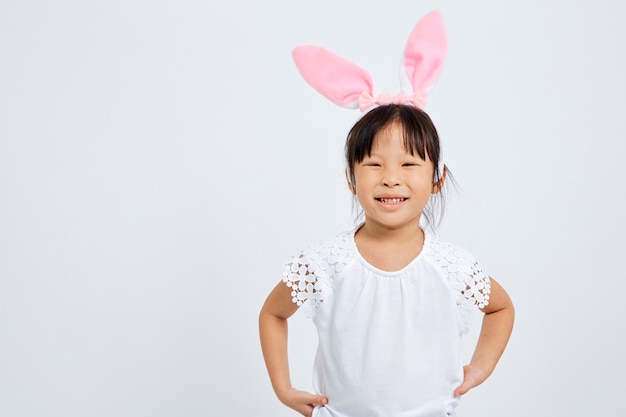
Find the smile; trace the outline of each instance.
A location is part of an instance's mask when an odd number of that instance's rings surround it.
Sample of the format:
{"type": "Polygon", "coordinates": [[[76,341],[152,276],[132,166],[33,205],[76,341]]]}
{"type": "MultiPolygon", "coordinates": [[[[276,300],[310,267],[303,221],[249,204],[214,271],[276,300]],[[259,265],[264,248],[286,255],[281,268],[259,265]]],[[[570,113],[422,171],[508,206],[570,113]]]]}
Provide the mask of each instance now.
{"type": "Polygon", "coordinates": [[[408,199],[407,198],[401,197],[398,197],[394,198],[376,198],[376,200],[381,202],[385,204],[398,204],[403,202],[408,199]]]}

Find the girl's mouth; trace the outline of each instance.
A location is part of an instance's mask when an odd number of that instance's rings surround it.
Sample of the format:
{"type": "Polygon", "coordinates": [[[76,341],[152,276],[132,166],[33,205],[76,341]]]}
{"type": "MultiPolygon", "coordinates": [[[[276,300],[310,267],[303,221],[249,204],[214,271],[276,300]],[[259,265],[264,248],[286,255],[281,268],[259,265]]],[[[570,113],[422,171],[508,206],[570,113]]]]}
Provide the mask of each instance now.
{"type": "Polygon", "coordinates": [[[401,197],[396,197],[394,198],[376,198],[376,200],[381,202],[385,204],[397,204],[401,203],[406,200],[407,200],[407,198],[401,197]]]}

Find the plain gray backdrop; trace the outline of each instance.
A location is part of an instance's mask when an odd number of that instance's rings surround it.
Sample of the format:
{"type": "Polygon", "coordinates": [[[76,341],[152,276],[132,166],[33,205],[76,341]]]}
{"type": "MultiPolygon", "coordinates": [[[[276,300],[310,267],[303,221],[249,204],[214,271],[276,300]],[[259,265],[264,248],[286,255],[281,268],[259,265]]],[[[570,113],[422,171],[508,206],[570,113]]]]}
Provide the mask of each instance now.
{"type": "MultiPolygon", "coordinates": [[[[283,261],[306,246],[353,225],[350,195],[344,183],[342,141],[358,114],[329,103],[301,79],[291,59],[291,48],[301,44],[322,45],[368,69],[382,88],[398,92],[397,66],[407,37],[419,18],[435,7],[442,11],[450,40],[447,63],[426,107],[443,136],[445,159],[461,188],[451,199],[440,234],[468,248],[513,297],[518,316],[511,342],[492,378],[465,396],[458,410],[460,417],[626,416],[622,397],[626,372],[624,330],[626,277],[620,266],[624,256],[625,140],[626,8],[622,1],[376,1],[372,0],[264,1],[0,1],[0,417],[200,416],[295,416],[275,399],[265,371],[258,340],[257,315],[266,295],[281,277],[283,261]]],[[[312,324],[298,314],[291,320],[290,345],[293,383],[309,390],[316,335],[312,324]]],[[[463,344],[469,359],[476,328],[463,344]]]]}

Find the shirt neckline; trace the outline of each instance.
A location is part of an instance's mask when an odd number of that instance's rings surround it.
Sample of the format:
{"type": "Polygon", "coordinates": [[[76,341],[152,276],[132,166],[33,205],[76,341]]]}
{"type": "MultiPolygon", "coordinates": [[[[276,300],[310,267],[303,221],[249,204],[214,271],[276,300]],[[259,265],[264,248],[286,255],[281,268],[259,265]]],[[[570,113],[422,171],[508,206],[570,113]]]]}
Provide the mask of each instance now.
{"type": "Polygon", "coordinates": [[[363,222],[353,229],[350,235],[350,244],[355,255],[364,266],[379,275],[386,276],[397,276],[401,275],[411,268],[412,266],[420,261],[431,241],[431,235],[426,229],[420,226],[420,228],[424,235],[424,240],[421,251],[406,265],[401,269],[393,271],[387,271],[377,268],[366,260],[360,253],[356,244],[355,237],[357,232],[365,223],[363,222]]]}

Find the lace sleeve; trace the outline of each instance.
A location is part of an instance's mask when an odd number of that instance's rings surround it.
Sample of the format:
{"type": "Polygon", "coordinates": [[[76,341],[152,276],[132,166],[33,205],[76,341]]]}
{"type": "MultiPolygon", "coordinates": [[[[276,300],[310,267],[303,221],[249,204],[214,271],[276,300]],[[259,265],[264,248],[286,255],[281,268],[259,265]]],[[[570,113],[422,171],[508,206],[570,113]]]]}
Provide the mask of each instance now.
{"type": "Polygon", "coordinates": [[[462,333],[467,333],[469,329],[478,319],[482,315],[479,310],[485,307],[489,302],[490,286],[490,281],[488,276],[474,259],[471,254],[465,253],[459,264],[455,265],[459,270],[451,272],[449,277],[451,284],[455,289],[457,293],[457,304],[459,308],[462,333]]]}
{"type": "Polygon", "coordinates": [[[292,289],[291,296],[294,303],[301,307],[307,317],[313,317],[321,306],[325,298],[333,293],[333,288],[336,277],[342,271],[352,258],[349,250],[350,246],[349,239],[351,235],[349,232],[344,232],[333,238],[329,239],[318,245],[310,247],[284,263],[283,280],[287,286],[292,289]]]}
{"type": "Polygon", "coordinates": [[[490,279],[475,259],[464,272],[461,276],[457,276],[457,281],[460,281],[457,287],[460,293],[464,298],[463,302],[475,307],[481,309],[489,304],[490,286],[490,279]]]}
{"type": "Polygon", "coordinates": [[[304,305],[303,309],[307,317],[312,317],[319,307],[322,300],[323,293],[320,279],[314,272],[308,259],[303,253],[297,257],[293,257],[284,264],[283,281],[286,285],[292,289],[291,295],[293,303],[297,304],[299,308],[304,305]]]}
{"type": "Polygon", "coordinates": [[[490,282],[489,277],[475,259],[471,253],[460,247],[443,241],[437,241],[431,254],[435,260],[447,275],[450,284],[454,290],[456,295],[456,303],[459,309],[461,324],[461,332],[466,333],[475,320],[480,316],[480,310],[489,304],[490,282]]]}

